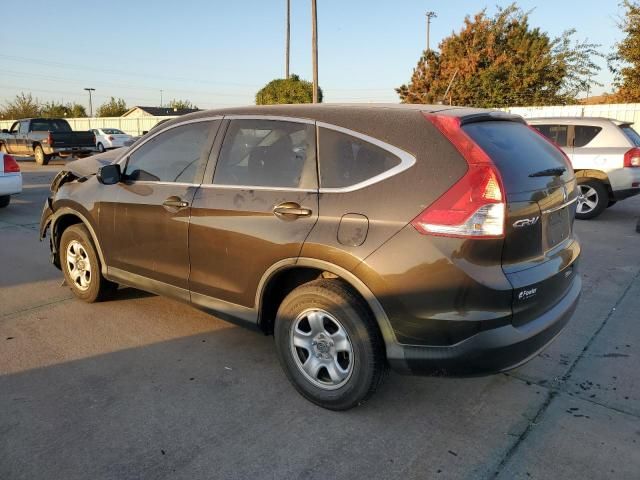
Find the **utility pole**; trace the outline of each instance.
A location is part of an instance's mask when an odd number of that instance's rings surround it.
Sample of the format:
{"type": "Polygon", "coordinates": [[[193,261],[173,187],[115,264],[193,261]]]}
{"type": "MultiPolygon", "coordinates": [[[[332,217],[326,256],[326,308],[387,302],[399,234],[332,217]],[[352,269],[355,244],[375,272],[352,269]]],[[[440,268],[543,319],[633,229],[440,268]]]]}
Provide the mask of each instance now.
{"type": "Polygon", "coordinates": [[[89,102],[90,114],[90,118],[94,117],[93,116],[92,103],[92,91],[95,91],[95,88],[84,88],[84,90],[89,92],[89,102]]]}
{"type": "Polygon", "coordinates": [[[161,88],[160,93],[160,106],[162,109],[163,103],[163,91],[161,88]]]}
{"type": "Polygon", "coordinates": [[[437,17],[436,13],[432,11],[427,11],[426,14],[427,23],[426,26],[426,50],[428,54],[430,50],[430,27],[431,19],[437,17]]]}
{"type": "Polygon", "coordinates": [[[289,77],[290,55],[290,0],[286,0],[286,36],[285,59],[285,78],[288,79],[289,77]]]}
{"type": "Polygon", "coordinates": [[[317,7],[316,0],[311,0],[312,12],[312,50],[313,72],[313,103],[318,103],[318,50],[317,45],[318,41],[317,34],[317,7]]]}

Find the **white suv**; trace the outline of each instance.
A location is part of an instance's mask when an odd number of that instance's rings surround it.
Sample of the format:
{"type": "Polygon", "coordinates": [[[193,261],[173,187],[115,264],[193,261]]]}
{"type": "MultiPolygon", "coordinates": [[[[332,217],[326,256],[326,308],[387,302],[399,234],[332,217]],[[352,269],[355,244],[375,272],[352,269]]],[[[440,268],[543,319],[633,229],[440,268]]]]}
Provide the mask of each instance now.
{"type": "Polygon", "coordinates": [[[640,135],[631,127],[631,123],[606,118],[572,117],[543,118],[527,119],[530,125],[560,146],[571,160],[580,188],[576,215],[577,219],[588,219],[596,217],[606,208],[623,199],[640,193],[640,135]]]}
{"type": "Polygon", "coordinates": [[[11,195],[20,193],[22,190],[22,178],[19,166],[15,159],[10,155],[0,152],[0,209],[9,206],[11,195]]]}

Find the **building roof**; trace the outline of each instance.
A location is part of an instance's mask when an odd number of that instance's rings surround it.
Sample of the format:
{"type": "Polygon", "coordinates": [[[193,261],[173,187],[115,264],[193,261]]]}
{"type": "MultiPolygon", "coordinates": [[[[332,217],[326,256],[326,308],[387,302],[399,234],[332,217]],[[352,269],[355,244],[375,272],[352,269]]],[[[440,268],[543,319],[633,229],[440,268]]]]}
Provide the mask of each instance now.
{"type": "Polygon", "coordinates": [[[170,107],[158,107],[138,106],[134,106],[121,116],[128,116],[132,112],[137,109],[142,110],[150,115],[155,116],[178,116],[196,112],[201,111],[198,109],[178,109],[170,107]]]}

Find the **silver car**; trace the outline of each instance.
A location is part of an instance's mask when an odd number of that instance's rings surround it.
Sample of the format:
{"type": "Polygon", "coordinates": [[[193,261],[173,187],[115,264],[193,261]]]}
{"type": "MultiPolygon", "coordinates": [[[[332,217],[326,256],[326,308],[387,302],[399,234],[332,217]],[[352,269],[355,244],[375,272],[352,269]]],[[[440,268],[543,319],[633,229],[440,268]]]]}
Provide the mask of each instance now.
{"type": "Polygon", "coordinates": [[[530,125],[560,146],[570,159],[576,174],[580,189],[576,214],[577,219],[590,219],[596,217],[605,209],[620,200],[640,193],[640,135],[631,127],[632,123],[605,118],[589,117],[551,117],[527,119],[530,125]]]}

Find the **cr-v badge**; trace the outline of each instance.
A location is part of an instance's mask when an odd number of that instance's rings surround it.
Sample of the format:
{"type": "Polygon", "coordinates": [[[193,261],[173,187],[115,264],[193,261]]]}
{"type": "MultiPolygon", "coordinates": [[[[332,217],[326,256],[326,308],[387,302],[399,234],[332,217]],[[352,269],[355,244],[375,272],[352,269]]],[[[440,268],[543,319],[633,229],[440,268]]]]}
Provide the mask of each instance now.
{"type": "Polygon", "coordinates": [[[527,218],[519,220],[513,223],[513,227],[515,228],[519,228],[533,225],[537,223],[540,217],[538,216],[534,216],[536,217],[527,218]]]}

